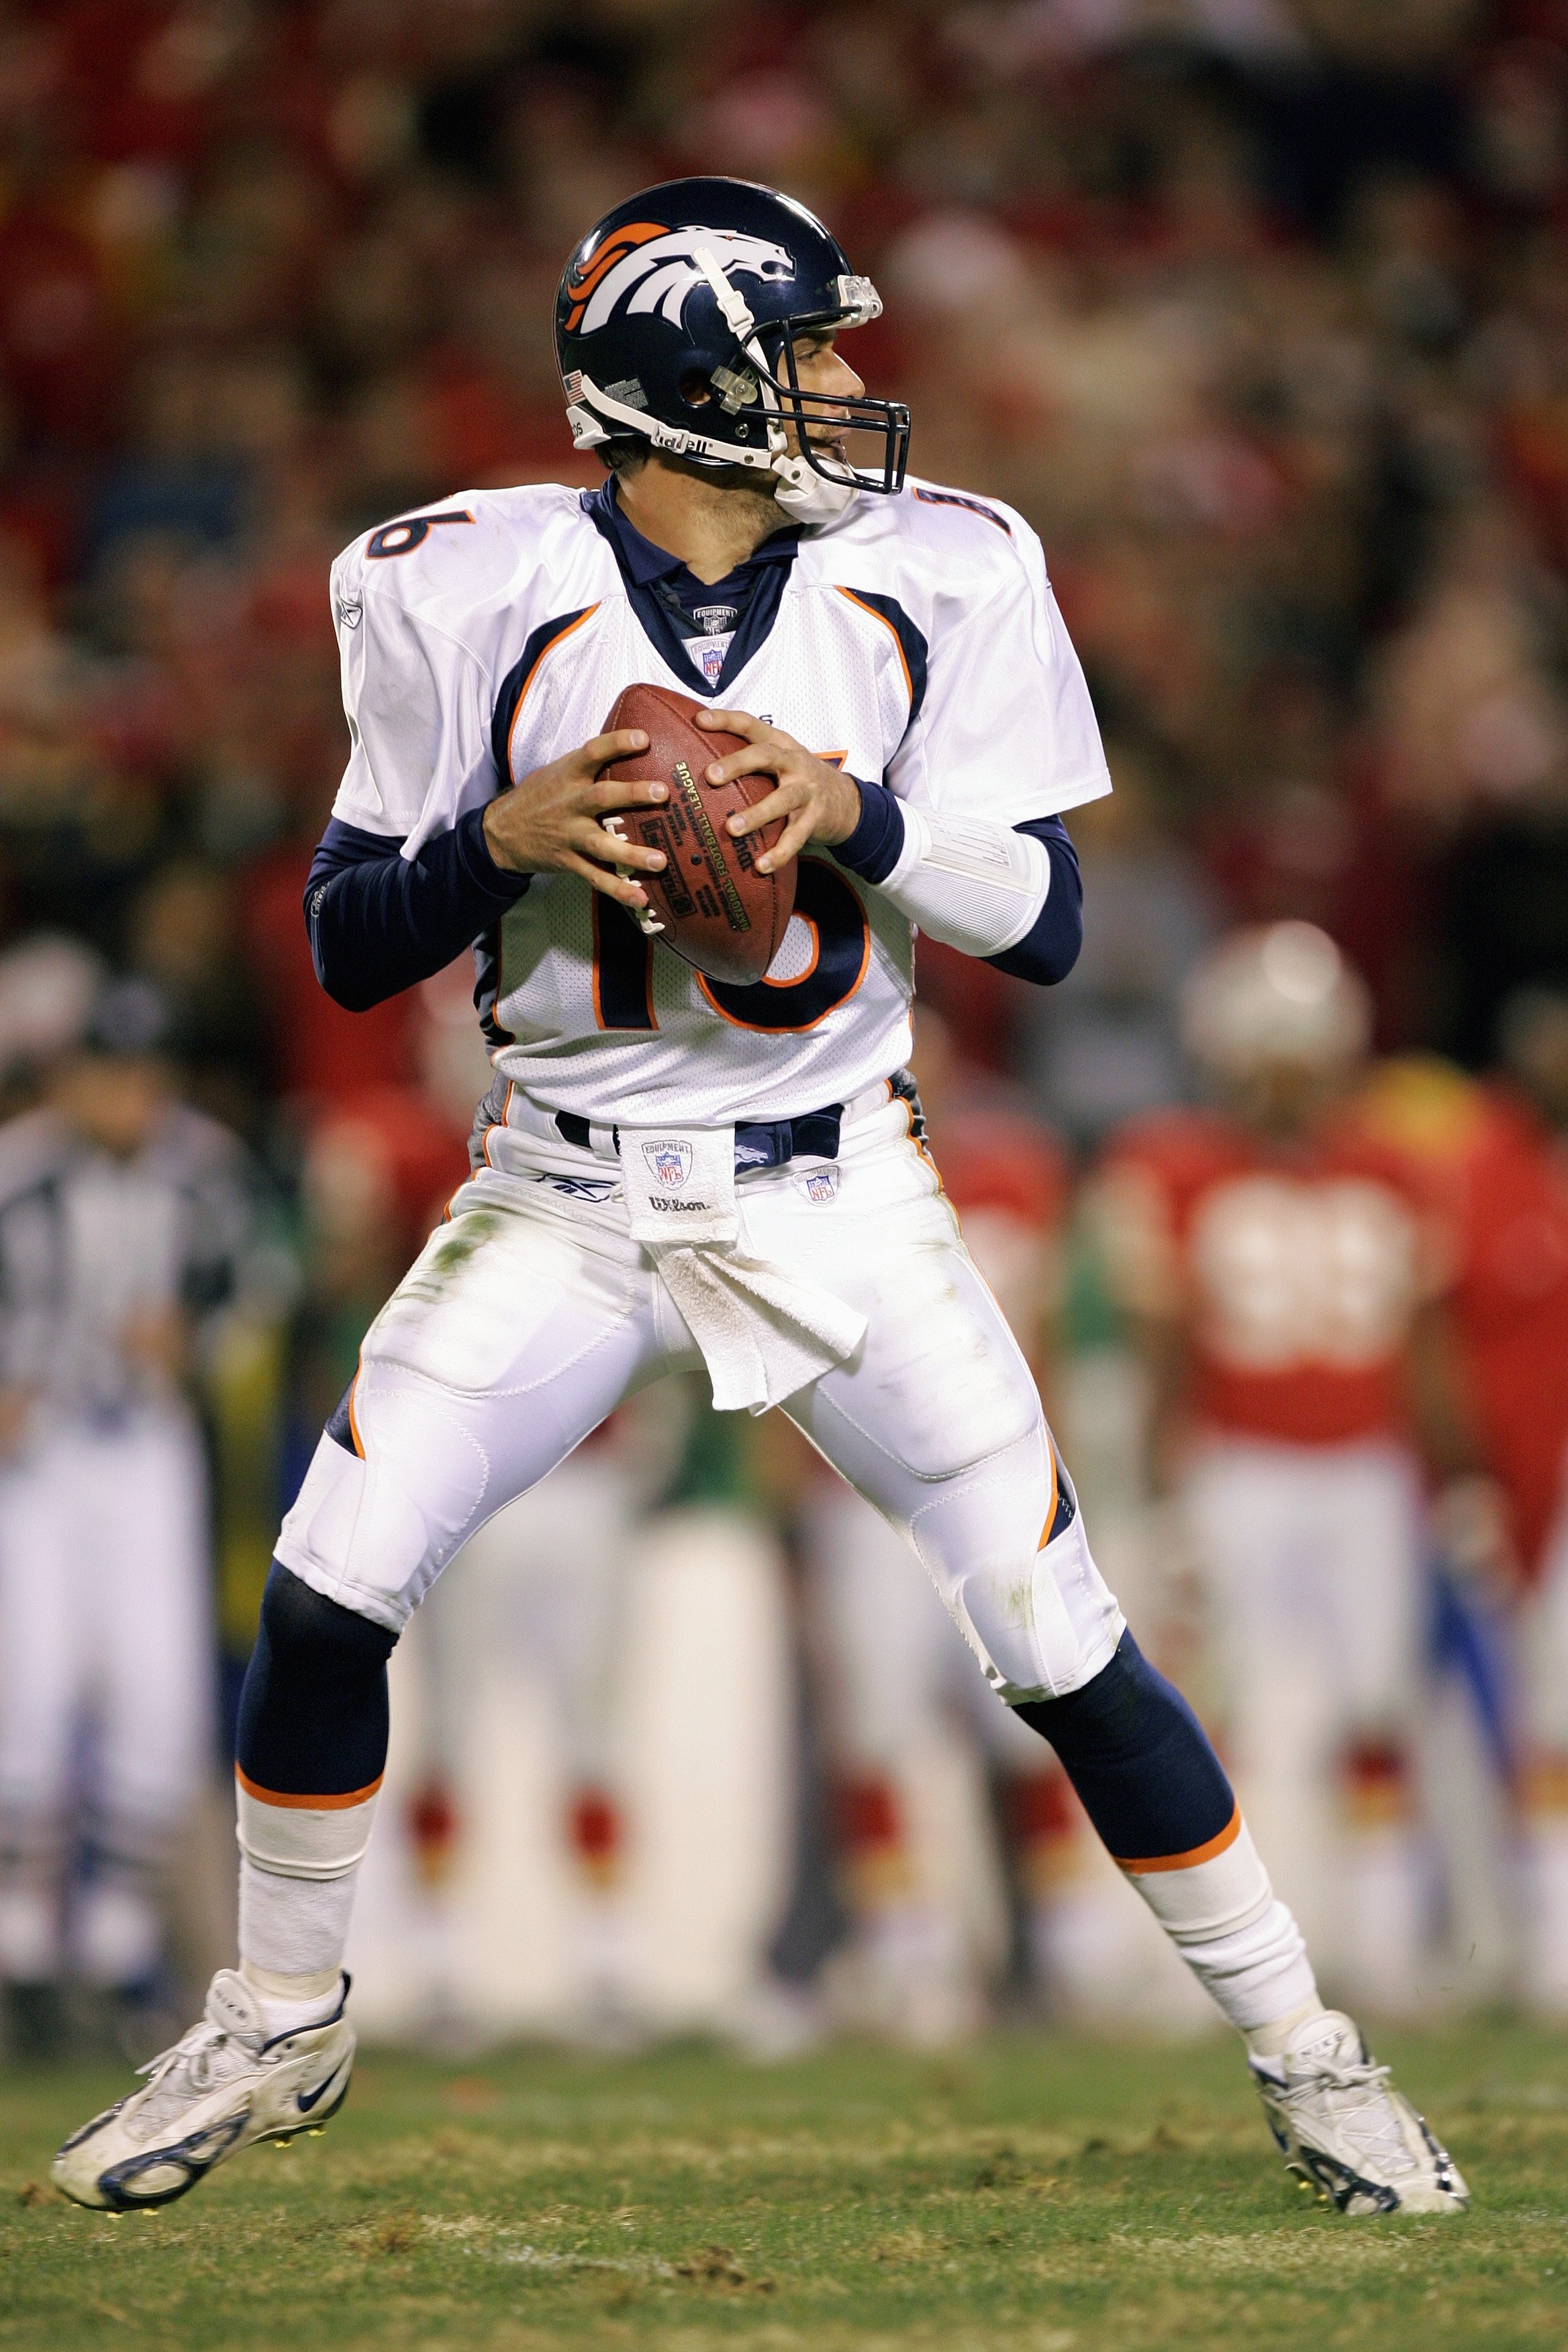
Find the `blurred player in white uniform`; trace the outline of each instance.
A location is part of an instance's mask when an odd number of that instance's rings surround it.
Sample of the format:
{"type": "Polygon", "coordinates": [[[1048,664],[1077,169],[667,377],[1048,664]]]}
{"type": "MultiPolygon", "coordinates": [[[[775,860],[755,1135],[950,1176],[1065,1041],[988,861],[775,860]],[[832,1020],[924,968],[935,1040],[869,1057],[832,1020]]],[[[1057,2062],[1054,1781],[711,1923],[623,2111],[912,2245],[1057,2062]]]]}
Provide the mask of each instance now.
{"type": "Polygon", "coordinates": [[[1095,1565],[1026,1363],[970,1257],[918,1136],[909,1019],[913,927],[1040,984],[1069,969],[1081,936],[1077,865],[1060,814],[1110,789],[1094,715],[1031,530],[1005,507],[906,478],[907,412],[866,395],[836,341],[881,310],[831,235],[796,203],[746,183],[699,178],[648,191],[606,215],[573,256],[558,293],[556,343],[574,437],[610,462],[604,487],[468,492],[358,540],[332,572],[352,754],[305,900],[318,971],[339,1001],[365,1007],[479,942],[479,1002],[497,1076],[475,1130],[473,1180],[375,1324],[282,1532],[240,1710],[241,1969],[215,1978],[205,2016],[137,2098],[84,2127],[55,2159],[59,2187],[99,2207],[167,2200],[239,2147],[319,2124],[346,2095],[353,2048],[341,1958],[387,1746],[385,1659],[419,1599],[474,1530],[552,1468],[629,1393],[673,1369],[706,1365],[719,1410],[784,1408],[820,1452],[909,1539],[1001,1700],[1049,1739],[1110,1850],[1238,2030],[1283,2151],[1348,2210],[1456,2210],[1465,2192],[1448,2159],[1371,2071],[1356,2027],[1321,2006],[1294,1921],[1272,1892],[1217,1759],[1180,1696],[1145,1664],[1095,1565]],[[635,919],[662,854],[606,832],[600,816],[665,798],[664,783],[600,781],[647,738],[600,730],[622,689],[640,680],[697,696],[744,747],[702,771],[714,785],[750,772],[776,783],[730,832],[785,821],[760,871],[798,856],[794,918],[767,976],[749,987],[704,980],[635,919]]]}
{"type": "Polygon", "coordinates": [[[250,1213],[241,1152],[227,1130],[178,1105],[159,1051],[163,1008],[142,982],[109,982],[94,1005],[85,1044],[59,1070],[47,1104],[0,1129],[0,1963],[19,2037],[47,2031],[48,1992],[67,1976],[127,1997],[148,1986],[162,1954],[157,1874],[196,1796],[210,1753],[213,1675],[206,1486],[200,1436],[184,1386],[204,1321],[229,1293],[250,1213]]]}
{"type": "Polygon", "coordinates": [[[1116,1289],[1139,1325],[1156,1375],[1158,1472],[1176,1479],[1190,1516],[1222,1678],[1227,1749],[1253,1818],[1266,1825],[1282,1884],[1355,1994],[1387,2011],[1416,2003],[1431,1901],[1414,1789],[1413,1742],[1423,1683],[1426,1602],[1421,1438],[1440,1460],[1454,1433],[1436,1425],[1446,1252],[1405,1167],[1346,1116],[1345,1096],[1369,1045],[1369,1004],[1363,986],[1321,930],[1289,922],[1232,936],[1198,969],[1185,993],[1186,1042],[1223,1108],[1146,1117],[1112,1141],[1095,1202],[1116,1289]]]}

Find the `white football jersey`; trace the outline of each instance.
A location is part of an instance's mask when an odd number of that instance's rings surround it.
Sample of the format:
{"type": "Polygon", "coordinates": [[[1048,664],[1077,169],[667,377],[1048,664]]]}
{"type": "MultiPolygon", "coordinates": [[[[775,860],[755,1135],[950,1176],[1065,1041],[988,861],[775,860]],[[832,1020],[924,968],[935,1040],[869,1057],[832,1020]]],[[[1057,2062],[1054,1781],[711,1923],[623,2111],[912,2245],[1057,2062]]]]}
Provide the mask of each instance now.
{"type": "MultiPolygon", "coordinates": [[[[610,545],[572,489],[551,485],[463,493],[356,541],[333,565],[332,590],[352,751],[333,813],[343,824],[401,841],[405,857],[499,792],[598,733],[628,684],[656,684],[763,717],[851,773],[934,814],[1016,824],[1096,799],[1110,787],[1092,708],[1033,532],[1013,509],[911,481],[900,496],[860,496],[842,519],[802,536],[767,634],[720,692],[689,661],[675,668],[644,629],[610,545]]],[[[773,1121],[847,1099],[900,1067],[910,1050],[912,926],[882,893],[814,849],[799,861],[795,915],[766,978],[749,987],[710,982],[576,875],[542,874],[478,950],[480,1012],[496,1068],[546,1108],[626,1124],[773,1121]]]]}

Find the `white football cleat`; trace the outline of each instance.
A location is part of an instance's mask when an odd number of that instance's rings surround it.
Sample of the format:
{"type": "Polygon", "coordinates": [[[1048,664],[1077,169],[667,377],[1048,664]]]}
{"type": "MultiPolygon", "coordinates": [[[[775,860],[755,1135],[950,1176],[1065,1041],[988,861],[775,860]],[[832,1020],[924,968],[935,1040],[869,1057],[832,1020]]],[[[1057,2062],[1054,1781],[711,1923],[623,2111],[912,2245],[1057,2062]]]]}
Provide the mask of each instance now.
{"type": "Polygon", "coordinates": [[[1420,2116],[1389,2083],[1390,2068],[1373,2063],[1356,2024],[1343,2013],[1324,2011],[1298,2025],[1280,2056],[1249,2061],[1271,2131],[1289,2170],[1341,2211],[1352,2216],[1405,2213],[1456,2213],[1468,2207],[1468,2190],[1454,2162],[1420,2116]]]}
{"type": "Polygon", "coordinates": [[[346,2098],[355,2048],[355,2034],[343,2015],[347,1977],[336,2011],[321,2023],[268,2039],[264,2013],[256,1995],[237,1972],[224,1969],[213,1978],[203,2018],[177,2043],[140,2070],[148,2084],[95,2118],[64,2143],[51,2165],[51,2179],[66,2196],[85,2206],[119,2212],[168,2204],[195,2186],[218,2163],[260,2139],[281,2141],[321,2127],[346,2098]]]}

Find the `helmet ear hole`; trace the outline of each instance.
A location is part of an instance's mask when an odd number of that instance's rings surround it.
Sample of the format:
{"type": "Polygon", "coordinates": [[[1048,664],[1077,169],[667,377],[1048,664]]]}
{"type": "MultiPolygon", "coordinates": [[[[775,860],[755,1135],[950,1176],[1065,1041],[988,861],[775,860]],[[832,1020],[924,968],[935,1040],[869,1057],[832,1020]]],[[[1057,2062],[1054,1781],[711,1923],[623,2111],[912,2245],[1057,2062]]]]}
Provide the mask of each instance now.
{"type": "Polygon", "coordinates": [[[679,380],[679,395],[687,406],[693,408],[703,408],[712,404],[715,397],[713,387],[709,375],[701,370],[692,369],[685,373],[679,380]]]}

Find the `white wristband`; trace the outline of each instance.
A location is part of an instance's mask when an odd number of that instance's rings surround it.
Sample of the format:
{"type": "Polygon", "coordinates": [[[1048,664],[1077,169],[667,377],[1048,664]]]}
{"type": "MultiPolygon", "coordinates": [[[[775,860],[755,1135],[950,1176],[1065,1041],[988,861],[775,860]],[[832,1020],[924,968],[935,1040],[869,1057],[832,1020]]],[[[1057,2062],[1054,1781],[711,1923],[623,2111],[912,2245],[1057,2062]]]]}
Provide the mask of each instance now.
{"type": "Polygon", "coordinates": [[[1043,842],[994,822],[939,817],[901,803],[905,839],[898,861],[879,887],[925,933],[972,956],[991,956],[1004,951],[1028,934],[1045,905],[1050,886],[1051,858],[1043,842]]]}

